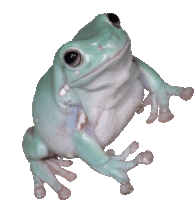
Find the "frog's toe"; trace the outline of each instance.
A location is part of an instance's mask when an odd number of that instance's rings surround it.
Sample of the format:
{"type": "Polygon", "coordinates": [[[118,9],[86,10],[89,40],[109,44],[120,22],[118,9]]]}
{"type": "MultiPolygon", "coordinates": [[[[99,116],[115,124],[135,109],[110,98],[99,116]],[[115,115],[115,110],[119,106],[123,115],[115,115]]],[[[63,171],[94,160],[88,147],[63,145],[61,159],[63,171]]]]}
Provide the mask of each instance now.
{"type": "Polygon", "coordinates": [[[107,155],[111,157],[111,156],[115,156],[115,151],[112,149],[108,149],[106,152],[107,155]]]}
{"type": "Polygon", "coordinates": [[[71,191],[67,188],[65,186],[61,187],[61,188],[58,192],[58,196],[60,200],[64,200],[68,199],[71,195],[71,191]]]}
{"type": "Polygon", "coordinates": [[[194,89],[191,87],[187,87],[186,89],[185,87],[180,95],[180,98],[186,101],[192,98],[192,97],[194,93],[194,89]]]}
{"type": "Polygon", "coordinates": [[[147,120],[146,121],[147,124],[151,124],[152,123],[157,119],[158,115],[158,113],[151,113],[147,120]]]}
{"type": "MultiPolygon", "coordinates": [[[[151,103],[151,110],[150,115],[146,121],[147,124],[151,124],[152,123],[157,119],[158,115],[158,104],[156,95],[154,94],[149,93],[148,97],[146,97],[145,101],[143,102],[149,101],[147,100],[146,99],[149,99],[150,105],[151,103]]],[[[145,105],[148,105],[146,104],[149,102],[145,103],[145,105]]]]}
{"type": "Polygon", "coordinates": [[[116,160],[125,161],[126,159],[129,155],[130,154],[134,153],[139,147],[139,143],[135,141],[134,141],[121,153],[123,154],[112,156],[112,159],[116,160]]]}
{"type": "Polygon", "coordinates": [[[69,166],[73,163],[68,162],[70,163],[65,162],[63,162],[67,160],[61,160],[51,159],[49,160],[45,160],[45,161],[48,165],[50,169],[54,174],[59,175],[66,179],[66,180],[70,182],[74,181],[77,177],[78,176],[74,173],[65,169],[61,168],[61,164],[62,166],[66,165],[64,166],[69,166]]]}
{"type": "Polygon", "coordinates": [[[153,156],[152,152],[147,150],[148,151],[142,152],[141,153],[137,155],[136,159],[137,159],[138,164],[143,164],[148,165],[152,163],[153,161],[154,156],[153,156]]]}
{"type": "Polygon", "coordinates": [[[69,166],[73,163],[72,162],[55,159],[41,159],[43,160],[38,160],[30,161],[31,165],[31,170],[33,175],[35,188],[34,193],[36,198],[41,199],[42,197],[43,199],[46,194],[46,192],[43,184],[46,183],[58,194],[59,198],[59,199],[64,200],[68,198],[71,194],[70,190],[60,183],[57,179],[55,175],[59,175],[63,177],[67,180],[69,181],[73,181],[77,177],[74,173],[61,168],[61,166],[69,166]]]}
{"type": "Polygon", "coordinates": [[[46,191],[44,187],[42,186],[35,186],[34,193],[34,194],[37,199],[41,199],[45,197],[46,195],[46,191]]]}
{"type": "Polygon", "coordinates": [[[33,172],[34,186],[34,194],[37,199],[41,199],[45,197],[46,195],[46,191],[44,187],[44,183],[42,179],[40,179],[40,177],[36,174],[35,174],[33,169],[31,167],[32,174],[33,172]]]}
{"type": "Polygon", "coordinates": [[[120,192],[122,195],[126,195],[131,193],[135,190],[134,189],[130,182],[125,183],[125,182],[121,184],[120,188],[120,192]]]}
{"type": "Polygon", "coordinates": [[[159,122],[164,123],[165,123],[173,119],[174,117],[174,115],[169,111],[171,110],[166,110],[160,109],[158,120],[159,122]]]}
{"type": "Polygon", "coordinates": [[[141,104],[137,106],[136,111],[137,114],[141,114],[144,110],[144,106],[142,102],[141,104]]]}
{"type": "Polygon", "coordinates": [[[144,100],[143,102],[143,106],[146,107],[146,106],[151,104],[152,100],[152,93],[150,92],[144,100]]]}

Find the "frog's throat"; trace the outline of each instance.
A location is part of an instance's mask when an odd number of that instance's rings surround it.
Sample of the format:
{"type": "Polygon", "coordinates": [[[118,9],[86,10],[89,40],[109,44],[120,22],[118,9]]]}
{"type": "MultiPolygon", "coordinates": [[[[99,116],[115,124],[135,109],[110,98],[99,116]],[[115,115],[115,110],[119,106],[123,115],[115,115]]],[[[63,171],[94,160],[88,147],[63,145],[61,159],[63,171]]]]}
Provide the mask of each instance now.
{"type": "Polygon", "coordinates": [[[111,65],[111,63],[113,63],[120,58],[121,58],[126,51],[130,45],[130,41],[131,40],[127,39],[125,44],[121,50],[116,54],[115,55],[115,56],[110,59],[109,58],[103,63],[97,67],[97,68],[81,77],[71,83],[71,86],[75,83],[81,79],[94,73],[95,72],[99,71],[99,72],[106,68],[106,67],[111,65]]]}

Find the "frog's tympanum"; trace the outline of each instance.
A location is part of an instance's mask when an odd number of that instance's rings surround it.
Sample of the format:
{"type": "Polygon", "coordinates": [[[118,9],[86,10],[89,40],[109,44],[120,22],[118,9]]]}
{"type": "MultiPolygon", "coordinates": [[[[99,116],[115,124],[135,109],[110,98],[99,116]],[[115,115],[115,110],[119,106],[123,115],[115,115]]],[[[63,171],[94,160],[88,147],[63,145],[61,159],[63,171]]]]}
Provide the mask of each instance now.
{"type": "Polygon", "coordinates": [[[191,99],[194,91],[191,87],[186,88],[169,85],[150,67],[138,58],[132,55],[130,39],[127,33],[121,28],[118,16],[112,13],[99,15],[79,31],[71,41],[63,45],[59,49],[56,53],[52,66],[39,81],[34,98],[33,105],[33,114],[34,126],[28,129],[25,134],[23,140],[23,150],[26,157],[30,164],[30,168],[33,175],[35,186],[35,196],[42,199],[46,194],[44,187],[45,182],[56,192],[61,200],[67,199],[71,194],[70,190],[60,183],[54,175],[59,175],[70,181],[76,180],[76,174],[61,167],[67,167],[72,164],[72,160],[63,160],[63,158],[69,159],[78,158],[82,160],[94,170],[104,175],[114,178],[120,185],[120,192],[125,195],[132,192],[133,188],[127,175],[127,171],[135,167],[139,164],[149,165],[153,160],[153,156],[150,151],[146,151],[139,154],[131,161],[125,161],[129,154],[134,153],[138,148],[138,142],[133,142],[125,149],[121,155],[115,155],[113,150],[104,151],[105,147],[115,140],[133,117],[136,112],[141,113],[144,107],[151,103],[151,112],[146,122],[151,123],[157,119],[163,123],[172,120],[173,115],[169,109],[169,99],[173,94],[185,100],[191,99]],[[143,101],[144,93],[144,89],[149,90],[149,94],[143,101]]]}

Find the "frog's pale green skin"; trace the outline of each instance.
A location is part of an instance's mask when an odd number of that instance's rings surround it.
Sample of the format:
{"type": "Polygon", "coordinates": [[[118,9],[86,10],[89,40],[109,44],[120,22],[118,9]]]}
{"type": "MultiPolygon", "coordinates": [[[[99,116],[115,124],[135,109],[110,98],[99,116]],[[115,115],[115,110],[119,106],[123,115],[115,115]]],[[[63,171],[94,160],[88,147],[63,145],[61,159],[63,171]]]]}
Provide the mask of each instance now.
{"type": "MultiPolygon", "coordinates": [[[[151,123],[158,117],[160,122],[167,122],[173,118],[168,106],[170,96],[175,95],[179,96],[186,101],[191,98],[194,90],[190,88],[173,87],[164,82],[156,72],[150,67],[139,59],[133,56],[130,47],[130,40],[127,33],[119,26],[118,18],[114,15],[110,15],[103,14],[97,16],[95,19],[79,31],[72,41],[65,44],[56,53],[52,67],[47,71],[38,84],[33,103],[33,111],[34,127],[29,128],[26,133],[23,140],[23,148],[26,158],[30,162],[35,184],[35,196],[42,199],[45,195],[44,183],[49,184],[58,194],[60,199],[67,199],[70,195],[70,190],[65,187],[56,179],[55,175],[61,175],[69,181],[73,181],[77,175],[60,167],[63,166],[68,167],[73,163],[69,160],[65,160],[57,159],[57,157],[66,158],[80,158],[96,171],[102,174],[112,177],[121,184],[121,193],[125,194],[129,193],[133,190],[126,172],[139,164],[150,164],[153,159],[152,152],[148,151],[141,153],[132,161],[125,161],[129,154],[135,152],[138,147],[138,143],[134,142],[126,148],[124,152],[119,156],[115,156],[113,150],[109,150],[105,153],[103,149],[113,141],[120,133],[132,118],[135,112],[141,112],[144,105],[151,104],[151,113],[146,123],[151,123]],[[77,58],[73,64],[64,56],[73,51],[77,53],[77,58]],[[150,92],[148,96],[143,103],[144,88],[150,92]],[[160,111],[158,116],[158,107],[160,111]]],[[[68,58],[71,60],[73,54],[68,58]]]]}

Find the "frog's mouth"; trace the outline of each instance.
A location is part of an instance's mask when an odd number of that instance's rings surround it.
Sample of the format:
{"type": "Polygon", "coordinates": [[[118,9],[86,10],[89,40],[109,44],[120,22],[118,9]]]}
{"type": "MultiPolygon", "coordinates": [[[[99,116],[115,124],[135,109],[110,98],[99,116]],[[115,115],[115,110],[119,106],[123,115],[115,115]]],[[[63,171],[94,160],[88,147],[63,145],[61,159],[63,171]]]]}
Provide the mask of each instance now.
{"type": "Polygon", "coordinates": [[[83,78],[91,75],[95,72],[99,71],[100,72],[102,71],[107,67],[111,65],[111,63],[113,63],[121,58],[128,48],[130,44],[130,42],[129,38],[128,38],[125,44],[121,50],[111,58],[106,59],[105,62],[100,65],[96,68],[90,72],[84,75],[71,83],[71,85],[72,85],[78,81],[83,78]]]}

